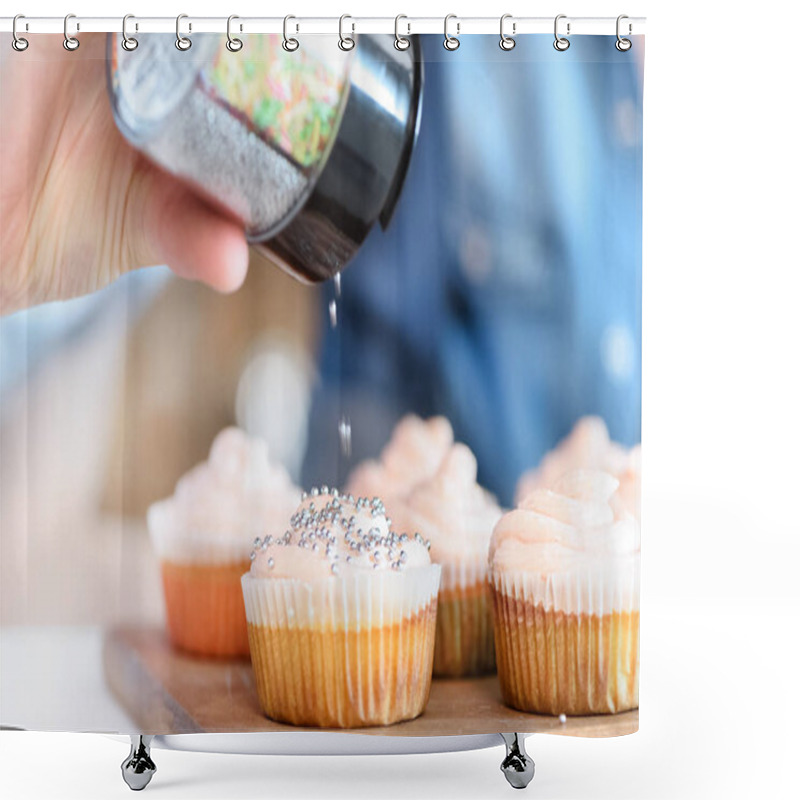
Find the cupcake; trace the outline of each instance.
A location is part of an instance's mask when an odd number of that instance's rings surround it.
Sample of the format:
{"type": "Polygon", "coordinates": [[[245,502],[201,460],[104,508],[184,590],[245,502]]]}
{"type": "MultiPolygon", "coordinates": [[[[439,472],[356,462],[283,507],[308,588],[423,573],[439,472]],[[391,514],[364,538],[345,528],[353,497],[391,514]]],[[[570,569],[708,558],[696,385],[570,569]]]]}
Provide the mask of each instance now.
{"type": "Polygon", "coordinates": [[[403,505],[394,514],[395,529],[418,532],[431,541],[430,560],[441,565],[442,575],[438,598],[436,640],[433,670],[436,676],[453,677],[490,673],[495,671],[494,640],[490,591],[487,580],[489,544],[493,529],[502,512],[491,496],[477,484],[477,461],[467,445],[456,444],[451,447],[435,475],[412,491],[403,505]]]}
{"type": "Polygon", "coordinates": [[[359,465],[350,476],[346,490],[356,496],[381,497],[391,517],[399,501],[403,500],[415,486],[433,476],[453,444],[454,439],[452,427],[447,419],[441,416],[424,420],[414,415],[407,415],[398,422],[393,431],[391,439],[383,449],[379,460],[368,460],[359,465]]]}
{"type": "Polygon", "coordinates": [[[639,445],[630,450],[611,440],[605,422],[600,417],[589,416],[579,419],[568,436],[553,450],[546,454],[538,467],[523,474],[518,482],[515,494],[516,502],[520,502],[538,488],[551,488],[560,477],[570,470],[579,469],[599,469],[612,475],[620,481],[619,496],[611,503],[639,518],[640,473],[641,449],[639,445]]]}
{"type": "Polygon", "coordinates": [[[639,627],[639,525],[634,516],[624,511],[616,515],[611,501],[620,484],[614,476],[598,470],[572,470],[556,481],[551,489],[535,489],[516,509],[504,515],[495,527],[490,548],[490,580],[493,596],[498,673],[504,700],[509,705],[522,711],[558,715],[613,713],[638,707],[639,627]]]}
{"type": "Polygon", "coordinates": [[[269,464],[265,442],[250,438],[240,429],[228,428],[219,433],[212,445],[208,461],[198,465],[179,480],[174,495],[151,506],[147,516],[150,535],[160,561],[169,635],[174,645],[192,653],[210,656],[246,656],[249,652],[246,622],[239,578],[250,568],[249,556],[255,536],[279,535],[300,498],[300,490],[294,486],[283,468],[269,464]]]}
{"type": "Polygon", "coordinates": [[[323,488],[304,497],[283,536],[266,538],[253,550],[251,570],[241,578],[257,693],[264,713],[275,720],[301,726],[348,728],[389,724],[416,717],[424,710],[430,691],[440,568],[431,564],[427,545],[422,538],[392,533],[381,500],[354,499],[323,488]]]}

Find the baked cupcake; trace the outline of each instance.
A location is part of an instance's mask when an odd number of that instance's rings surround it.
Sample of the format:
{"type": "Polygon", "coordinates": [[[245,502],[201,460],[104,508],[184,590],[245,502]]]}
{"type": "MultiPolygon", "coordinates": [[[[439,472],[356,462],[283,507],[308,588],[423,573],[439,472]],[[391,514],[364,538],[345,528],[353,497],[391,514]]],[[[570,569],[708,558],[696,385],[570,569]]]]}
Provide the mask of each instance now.
{"type": "Polygon", "coordinates": [[[323,488],[305,496],[282,537],[268,537],[253,550],[251,570],[241,578],[248,626],[251,656],[259,700],[265,715],[275,720],[301,726],[348,728],[389,724],[416,717],[424,710],[430,691],[440,567],[431,564],[427,545],[422,538],[392,533],[381,500],[354,499],[323,488]]]}
{"type": "Polygon", "coordinates": [[[631,450],[611,440],[605,422],[600,417],[588,416],[578,420],[569,435],[543,457],[538,467],[523,474],[518,482],[515,494],[516,502],[520,502],[538,488],[551,488],[560,477],[573,469],[597,469],[613,475],[620,481],[619,496],[613,502],[639,519],[640,473],[641,449],[639,444],[631,450]]]}
{"type": "Polygon", "coordinates": [[[269,464],[265,442],[252,439],[239,429],[229,428],[219,433],[212,445],[208,461],[198,465],[179,480],[174,495],[151,506],[147,515],[149,531],[161,566],[168,629],[171,640],[177,647],[196,654],[211,656],[246,656],[249,652],[247,631],[240,579],[250,566],[249,556],[254,538],[281,534],[300,497],[300,490],[294,486],[283,468],[269,464]]]}
{"type": "Polygon", "coordinates": [[[357,496],[370,497],[380,497],[391,517],[399,500],[403,500],[414,487],[433,476],[453,444],[454,438],[452,427],[447,419],[440,416],[424,420],[414,415],[407,415],[398,422],[389,441],[382,451],[379,460],[373,459],[362,462],[351,474],[345,491],[357,496]]]}
{"type": "Polygon", "coordinates": [[[505,514],[494,529],[490,551],[490,580],[493,594],[498,673],[505,703],[517,709],[534,713],[578,715],[621,712],[638,706],[639,630],[639,568],[640,538],[638,521],[626,511],[617,516],[610,502],[620,483],[615,477],[597,470],[572,470],[556,481],[552,489],[535,489],[518,508],[505,514]]]}
{"type": "Polygon", "coordinates": [[[396,529],[419,533],[431,542],[430,559],[442,567],[442,575],[438,598],[436,641],[433,670],[435,676],[454,677],[490,673],[495,671],[494,637],[492,623],[491,597],[487,580],[489,544],[493,529],[502,512],[492,497],[477,484],[477,461],[467,445],[455,444],[449,450],[435,475],[415,488],[392,518],[396,529]]]}

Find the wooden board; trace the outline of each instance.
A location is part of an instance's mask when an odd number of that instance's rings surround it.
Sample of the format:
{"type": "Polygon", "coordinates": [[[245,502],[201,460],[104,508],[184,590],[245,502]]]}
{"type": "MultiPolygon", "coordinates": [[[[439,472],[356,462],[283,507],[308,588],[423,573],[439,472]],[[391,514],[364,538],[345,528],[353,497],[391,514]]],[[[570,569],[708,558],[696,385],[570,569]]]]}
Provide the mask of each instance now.
{"type": "MultiPolygon", "coordinates": [[[[317,729],[300,728],[275,722],[265,717],[259,706],[252,669],[248,660],[218,660],[198,658],[180,653],[171,647],[164,632],[159,630],[126,628],[109,631],[104,640],[104,671],[111,691],[140,727],[142,733],[280,732],[317,729]]],[[[548,733],[586,737],[614,737],[638,731],[638,710],[612,715],[571,717],[563,724],[555,717],[526,714],[509,708],[502,703],[498,680],[492,676],[472,679],[434,680],[427,709],[419,718],[391,726],[354,729],[354,733],[375,735],[414,736],[462,735],[511,732],[548,733]]]]}

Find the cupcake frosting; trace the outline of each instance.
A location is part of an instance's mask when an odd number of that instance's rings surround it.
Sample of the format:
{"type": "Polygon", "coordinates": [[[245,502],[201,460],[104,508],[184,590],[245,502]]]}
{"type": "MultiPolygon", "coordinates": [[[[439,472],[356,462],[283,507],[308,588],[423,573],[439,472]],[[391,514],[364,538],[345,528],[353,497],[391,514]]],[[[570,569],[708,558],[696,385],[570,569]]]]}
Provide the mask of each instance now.
{"type": "Polygon", "coordinates": [[[626,514],[630,514],[638,520],[641,518],[640,502],[641,498],[641,445],[636,445],[627,455],[625,466],[623,470],[616,475],[620,484],[615,494],[612,498],[612,505],[618,518],[622,518],[626,514]]]}
{"type": "Polygon", "coordinates": [[[434,475],[454,441],[453,430],[448,420],[440,416],[424,420],[414,415],[407,415],[398,422],[389,441],[383,450],[379,461],[372,460],[365,462],[354,471],[348,484],[348,491],[358,494],[387,498],[404,496],[418,484],[434,475]]]}
{"type": "Polygon", "coordinates": [[[543,457],[538,467],[523,474],[518,482],[515,495],[518,504],[522,504],[534,490],[542,488],[552,489],[560,478],[570,471],[578,469],[601,470],[619,479],[619,497],[615,497],[611,504],[620,517],[626,512],[638,518],[641,449],[638,445],[631,450],[611,440],[605,422],[597,416],[587,416],[578,420],[569,435],[559,443],[557,447],[543,457]]]}
{"type": "Polygon", "coordinates": [[[502,512],[493,499],[477,482],[477,461],[469,448],[461,443],[451,447],[434,475],[411,492],[400,512],[396,513],[396,527],[407,532],[418,532],[431,541],[431,558],[434,563],[479,562],[485,566],[492,531],[502,512]]]}
{"type": "Polygon", "coordinates": [[[493,575],[524,574],[535,601],[572,611],[589,611],[601,608],[638,606],[638,558],[640,546],[639,523],[629,513],[618,519],[611,501],[620,484],[613,475],[597,470],[578,469],[567,472],[549,489],[536,489],[528,495],[520,506],[504,515],[494,529],[490,550],[490,562],[493,575]]]}
{"type": "Polygon", "coordinates": [[[163,557],[177,557],[181,560],[219,560],[223,555],[234,560],[246,558],[255,535],[277,535],[282,532],[300,497],[300,490],[294,486],[283,467],[270,463],[265,441],[247,436],[241,429],[231,427],[220,432],[213,442],[208,460],[196,466],[179,480],[173,496],[154,504],[148,511],[148,525],[159,555],[163,557]]]}
{"type": "Polygon", "coordinates": [[[251,556],[251,575],[255,577],[290,578],[307,581],[340,576],[386,572],[401,573],[410,568],[430,565],[429,544],[421,535],[400,534],[393,531],[383,503],[379,498],[356,498],[350,494],[341,494],[335,489],[323,487],[302,495],[301,502],[290,518],[288,528],[280,535],[257,538],[251,556]]]}

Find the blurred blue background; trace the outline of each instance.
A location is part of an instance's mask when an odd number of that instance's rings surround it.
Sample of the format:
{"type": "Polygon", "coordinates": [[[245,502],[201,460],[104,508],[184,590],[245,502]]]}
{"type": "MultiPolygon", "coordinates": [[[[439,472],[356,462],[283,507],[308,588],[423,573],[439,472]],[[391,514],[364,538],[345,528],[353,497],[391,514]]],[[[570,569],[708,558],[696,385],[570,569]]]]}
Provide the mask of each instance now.
{"type": "Polygon", "coordinates": [[[614,439],[629,445],[640,441],[641,395],[641,303],[642,81],[635,50],[618,53],[612,37],[579,37],[566,52],[556,52],[549,36],[526,37],[512,52],[502,52],[494,36],[465,36],[456,52],[445,51],[439,36],[424,36],[425,88],[419,138],[398,207],[387,231],[374,230],[353,264],[343,273],[336,330],[328,323],[328,303],[336,297],[330,285],[319,311],[325,335],[321,357],[322,378],[314,397],[303,483],[324,483],[365,457],[377,454],[402,413],[444,414],[452,421],[456,435],[476,452],[482,483],[510,505],[517,478],[568,432],[577,418],[588,413],[603,416],[614,439]],[[344,460],[337,443],[337,422],[341,415],[352,421],[352,459],[344,460]]]}

